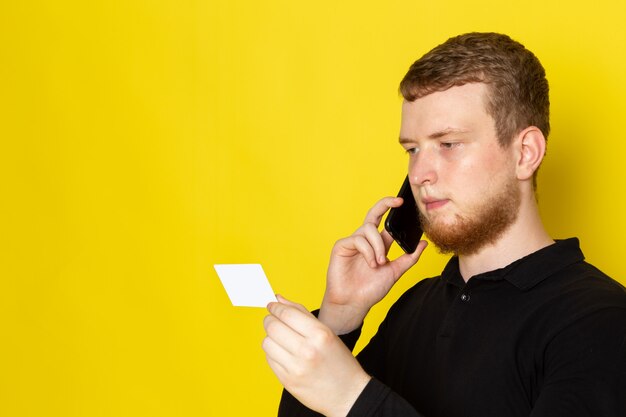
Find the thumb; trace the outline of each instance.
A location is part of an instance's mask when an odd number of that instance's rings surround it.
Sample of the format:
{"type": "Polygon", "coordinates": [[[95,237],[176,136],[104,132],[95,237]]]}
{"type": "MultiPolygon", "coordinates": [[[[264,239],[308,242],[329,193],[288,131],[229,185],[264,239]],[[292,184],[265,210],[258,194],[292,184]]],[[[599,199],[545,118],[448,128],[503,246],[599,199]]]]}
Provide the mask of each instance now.
{"type": "Polygon", "coordinates": [[[304,312],[309,313],[309,311],[301,304],[296,303],[289,300],[279,294],[276,294],[276,297],[279,303],[291,306],[296,308],[304,312]]]}
{"type": "Polygon", "coordinates": [[[401,256],[392,262],[394,271],[394,277],[396,281],[409,269],[419,261],[421,255],[428,245],[428,242],[422,239],[418,244],[415,251],[412,253],[406,253],[401,256]]]}

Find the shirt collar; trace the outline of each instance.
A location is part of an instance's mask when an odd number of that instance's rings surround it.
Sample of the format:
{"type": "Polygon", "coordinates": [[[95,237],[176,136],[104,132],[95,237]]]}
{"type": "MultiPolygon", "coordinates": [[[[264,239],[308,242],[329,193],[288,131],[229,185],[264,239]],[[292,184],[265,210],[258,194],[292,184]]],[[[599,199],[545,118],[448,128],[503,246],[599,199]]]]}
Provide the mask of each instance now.
{"type": "MultiPolygon", "coordinates": [[[[579,246],[579,241],[576,237],[563,240],[557,240],[555,243],[517,260],[505,267],[473,276],[471,279],[475,279],[489,281],[506,280],[521,290],[528,290],[556,272],[570,265],[584,260],[584,256],[579,246]]],[[[442,273],[441,278],[448,283],[461,287],[465,285],[459,269],[458,257],[454,256],[448,262],[442,273]]]]}

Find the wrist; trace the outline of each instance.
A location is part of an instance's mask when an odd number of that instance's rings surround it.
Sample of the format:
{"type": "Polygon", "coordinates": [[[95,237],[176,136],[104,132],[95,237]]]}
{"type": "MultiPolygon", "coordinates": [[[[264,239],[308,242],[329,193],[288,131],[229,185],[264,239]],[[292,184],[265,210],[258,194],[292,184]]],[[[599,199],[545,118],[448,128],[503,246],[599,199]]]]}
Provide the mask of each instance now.
{"type": "Polygon", "coordinates": [[[370,382],[371,378],[368,374],[363,371],[354,379],[354,383],[350,384],[341,401],[332,409],[323,414],[327,417],[346,417],[369,382],[370,382]]]}
{"type": "Polygon", "coordinates": [[[339,305],[334,304],[323,301],[319,312],[318,319],[332,330],[337,335],[341,335],[349,333],[357,329],[361,326],[368,311],[364,311],[351,306],[339,305]]]}

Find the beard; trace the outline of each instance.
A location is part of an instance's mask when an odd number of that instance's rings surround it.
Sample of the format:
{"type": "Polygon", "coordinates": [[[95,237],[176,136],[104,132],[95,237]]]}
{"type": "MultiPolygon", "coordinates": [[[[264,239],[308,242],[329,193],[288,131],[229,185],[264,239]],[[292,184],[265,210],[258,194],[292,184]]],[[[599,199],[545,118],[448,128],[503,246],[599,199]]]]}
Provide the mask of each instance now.
{"type": "Polygon", "coordinates": [[[478,252],[487,245],[494,244],[517,218],[521,201],[521,193],[515,180],[511,179],[496,192],[481,202],[480,206],[476,207],[470,215],[465,217],[458,214],[455,215],[455,222],[451,224],[442,224],[434,218],[430,220],[420,213],[421,224],[425,234],[438,248],[441,253],[445,254],[452,253],[458,255],[471,255],[478,252]]]}

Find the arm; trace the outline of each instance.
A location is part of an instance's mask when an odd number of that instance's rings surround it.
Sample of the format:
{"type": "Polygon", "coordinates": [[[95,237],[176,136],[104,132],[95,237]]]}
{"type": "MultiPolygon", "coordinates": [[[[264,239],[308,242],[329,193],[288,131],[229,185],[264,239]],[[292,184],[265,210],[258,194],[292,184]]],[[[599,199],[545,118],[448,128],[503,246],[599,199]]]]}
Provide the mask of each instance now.
{"type": "Polygon", "coordinates": [[[588,416],[592,417],[626,416],[626,309],[608,308],[582,318],[560,331],[549,344],[545,352],[545,379],[530,417],[588,416]]]}
{"type": "MultiPolygon", "coordinates": [[[[355,360],[338,360],[345,354],[354,359],[345,343],[354,344],[360,329],[348,335],[344,335],[341,340],[328,329],[325,336],[316,335],[321,338],[311,344],[317,344],[326,336],[332,342],[317,350],[308,350],[307,343],[291,347],[288,352],[284,352],[269,339],[264,340],[264,348],[268,354],[268,362],[285,387],[290,386],[289,390],[283,391],[278,413],[278,417],[302,417],[335,416],[360,417],[364,416],[377,417],[421,417],[409,403],[380,381],[367,375],[355,360]],[[329,368],[333,370],[332,377],[325,374],[329,368]],[[307,376],[307,380],[301,380],[300,372],[307,376]],[[290,360],[296,360],[299,364],[290,364],[290,360]],[[304,350],[298,352],[299,347],[304,350]]],[[[295,310],[300,312],[305,320],[314,319],[303,307],[292,303],[279,296],[279,303],[285,304],[290,308],[296,308],[290,314],[299,315],[295,310]]],[[[272,316],[267,317],[268,334],[278,330],[283,325],[273,320],[272,316]]],[[[286,317],[285,311],[281,307],[269,306],[277,314],[286,317]]],[[[376,347],[369,344],[369,356],[375,355],[376,347]]],[[[292,319],[287,317],[286,321],[291,322],[292,319]]]]}
{"type": "Polygon", "coordinates": [[[303,307],[280,297],[278,303],[271,303],[268,307],[270,314],[264,321],[267,336],[263,343],[269,365],[287,390],[304,405],[327,416],[346,416],[371,379],[337,335],[349,333],[359,327],[370,308],[385,296],[402,274],[415,264],[427,244],[423,240],[413,254],[405,254],[391,262],[386,257],[393,240],[386,231],[379,232],[378,228],[383,216],[389,208],[401,205],[402,199],[389,197],[380,201],[368,212],[364,224],[350,237],[339,240],[333,248],[327,276],[327,287],[318,320],[303,307]]]}

